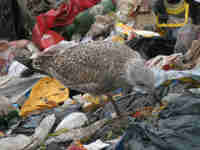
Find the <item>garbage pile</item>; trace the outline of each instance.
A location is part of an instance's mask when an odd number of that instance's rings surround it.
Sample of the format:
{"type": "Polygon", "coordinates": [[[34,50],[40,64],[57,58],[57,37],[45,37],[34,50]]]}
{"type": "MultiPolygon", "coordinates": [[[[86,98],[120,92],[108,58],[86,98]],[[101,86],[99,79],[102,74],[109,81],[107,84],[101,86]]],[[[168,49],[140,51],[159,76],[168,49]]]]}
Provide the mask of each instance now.
{"type": "Polygon", "coordinates": [[[0,140],[1,150],[115,150],[198,150],[200,146],[199,142],[200,132],[200,109],[199,105],[200,101],[200,23],[198,19],[200,13],[196,13],[200,8],[200,2],[196,0],[192,1],[188,0],[59,0],[19,0],[15,1],[7,0],[1,0],[0,5],[0,59],[0,140]]]}

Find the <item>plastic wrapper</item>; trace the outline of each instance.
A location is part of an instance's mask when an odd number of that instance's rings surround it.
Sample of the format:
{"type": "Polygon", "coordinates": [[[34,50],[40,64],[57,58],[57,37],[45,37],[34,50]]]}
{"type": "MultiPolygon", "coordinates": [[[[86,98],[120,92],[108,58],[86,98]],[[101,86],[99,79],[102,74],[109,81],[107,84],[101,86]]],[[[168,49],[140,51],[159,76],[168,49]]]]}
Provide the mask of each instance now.
{"type": "Polygon", "coordinates": [[[118,23],[115,25],[115,29],[116,35],[122,36],[121,37],[125,40],[127,40],[132,38],[136,36],[135,32],[134,34],[134,29],[133,28],[122,23],[118,23]]]}
{"type": "Polygon", "coordinates": [[[115,29],[117,33],[127,35],[128,37],[128,39],[132,39],[136,36],[140,36],[148,38],[151,37],[158,37],[161,35],[158,33],[150,31],[140,30],[135,29],[129,25],[124,24],[119,22],[119,24],[118,22],[115,26],[115,29]]]}

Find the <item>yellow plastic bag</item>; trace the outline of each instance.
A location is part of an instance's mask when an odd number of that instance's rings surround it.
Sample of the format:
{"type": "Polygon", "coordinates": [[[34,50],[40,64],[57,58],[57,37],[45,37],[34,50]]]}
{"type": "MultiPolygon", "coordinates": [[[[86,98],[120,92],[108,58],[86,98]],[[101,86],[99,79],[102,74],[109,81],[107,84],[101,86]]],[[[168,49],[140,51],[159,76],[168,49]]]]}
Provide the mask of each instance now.
{"type": "Polygon", "coordinates": [[[28,99],[24,104],[21,109],[20,114],[21,116],[25,116],[29,114],[34,111],[41,110],[43,109],[56,107],[59,103],[63,102],[69,98],[69,89],[64,87],[60,82],[53,78],[47,77],[40,79],[36,84],[32,89],[32,90],[28,99]]]}

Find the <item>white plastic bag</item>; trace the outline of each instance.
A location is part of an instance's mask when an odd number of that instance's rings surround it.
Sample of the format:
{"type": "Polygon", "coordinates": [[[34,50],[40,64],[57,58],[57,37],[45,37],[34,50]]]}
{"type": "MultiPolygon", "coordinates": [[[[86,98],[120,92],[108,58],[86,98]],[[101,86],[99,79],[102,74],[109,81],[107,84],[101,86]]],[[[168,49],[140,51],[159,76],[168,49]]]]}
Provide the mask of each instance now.
{"type": "Polygon", "coordinates": [[[89,121],[88,120],[87,116],[83,113],[79,112],[75,112],[70,114],[66,117],[65,117],[57,127],[55,131],[57,131],[64,128],[71,130],[70,129],[78,128],[85,124],[85,123],[89,121]]]}

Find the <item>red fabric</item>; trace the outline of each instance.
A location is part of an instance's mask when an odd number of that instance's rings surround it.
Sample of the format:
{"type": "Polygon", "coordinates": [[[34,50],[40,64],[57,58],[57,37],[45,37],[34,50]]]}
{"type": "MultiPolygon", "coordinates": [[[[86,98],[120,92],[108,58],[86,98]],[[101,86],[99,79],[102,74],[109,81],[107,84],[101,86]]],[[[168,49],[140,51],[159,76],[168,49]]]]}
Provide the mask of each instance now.
{"type": "Polygon", "coordinates": [[[46,48],[57,43],[58,42],[64,39],[63,37],[50,30],[50,28],[58,26],[62,26],[72,24],[75,18],[78,14],[84,10],[93,6],[100,2],[102,0],[71,0],[67,3],[62,4],[59,8],[55,10],[53,9],[45,13],[38,16],[37,16],[36,20],[37,22],[35,26],[34,27],[32,34],[32,41],[41,48],[41,50],[46,48]],[[49,36],[44,42],[42,39],[45,34],[49,36]]]}

